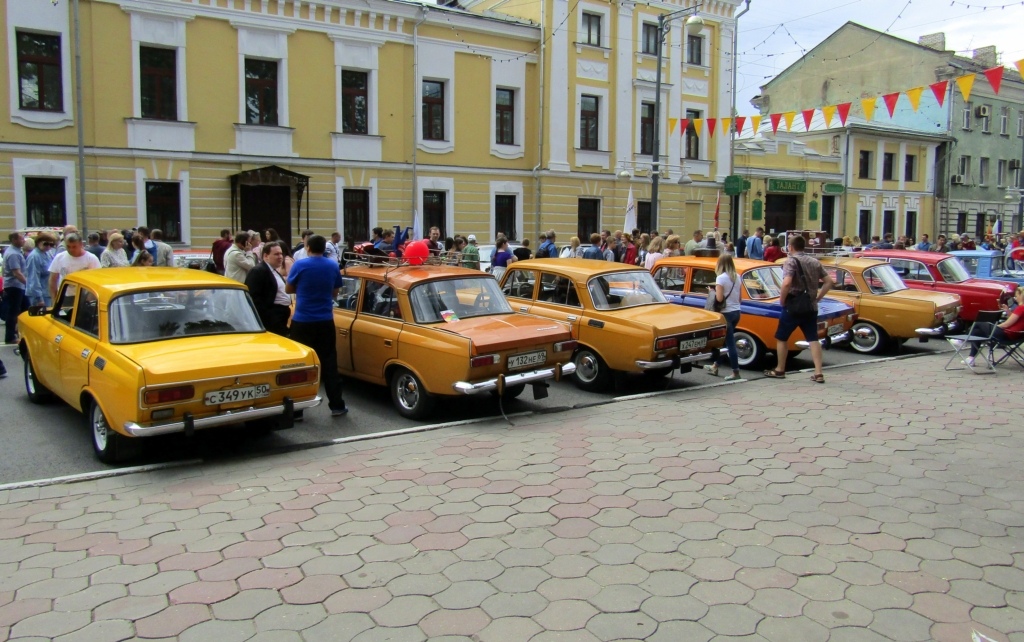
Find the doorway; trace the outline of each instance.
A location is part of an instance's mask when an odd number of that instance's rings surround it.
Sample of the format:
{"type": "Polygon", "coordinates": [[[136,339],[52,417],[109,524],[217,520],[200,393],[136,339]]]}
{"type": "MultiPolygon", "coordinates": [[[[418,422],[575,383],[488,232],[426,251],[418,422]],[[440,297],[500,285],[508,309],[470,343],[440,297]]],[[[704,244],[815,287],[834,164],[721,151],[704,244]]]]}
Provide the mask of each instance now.
{"type": "Polygon", "coordinates": [[[765,217],[765,227],[769,234],[778,234],[796,229],[798,196],[794,195],[784,195],[768,194],[766,198],[765,217]]]}
{"type": "Polygon", "coordinates": [[[262,234],[266,228],[273,228],[287,245],[291,247],[292,233],[290,219],[291,190],[290,186],[269,185],[240,185],[241,214],[240,219],[242,230],[254,230],[262,234]]]}
{"type": "Polygon", "coordinates": [[[832,239],[837,236],[837,231],[838,227],[836,223],[836,206],[837,196],[826,196],[822,197],[821,229],[827,233],[827,238],[832,239]]]}

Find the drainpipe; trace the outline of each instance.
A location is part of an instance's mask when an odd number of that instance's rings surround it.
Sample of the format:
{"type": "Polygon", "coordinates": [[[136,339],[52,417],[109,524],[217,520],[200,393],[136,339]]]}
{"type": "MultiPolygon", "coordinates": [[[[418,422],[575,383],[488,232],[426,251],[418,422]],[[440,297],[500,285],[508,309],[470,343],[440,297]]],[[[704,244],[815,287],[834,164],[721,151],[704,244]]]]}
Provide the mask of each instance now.
{"type": "Polygon", "coordinates": [[[414,58],[413,65],[413,90],[414,104],[412,112],[413,127],[412,138],[413,143],[412,156],[412,174],[411,197],[412,227],[416,230],[417,204],[417,191],[418,169],[417,163],[418,137],[416,124],[417,120],[418,107],[415,103],[415,98],[418,82],[418,27],[426,20],[429,9],[423,5],[423,14],[421,19],[414,24],[413,33],[414,58]]]}
{"type": "MultiPolygon", "coordinates": [[[[735,118],[737,113],[736,98],[737,94],[738,42],[738,32],[739,18],[749,11],[750,5],[750,0],[746,0],[745,7],[734,18],[734,30],[732,54],[731,117],[735,118]]],[[[739,236],[741,225],[739,214],[740,194],[730,196],[730,208],[731,214],[730,237],[735,241],[739,236]]],[[[734,162],[734,140],[729,140],[729,175],[733,175],[735,171],[734,162]]]]}
{"type": "Polygon", "coordinates": [[[546,41],[544,34],[546,0],[541,0],[541,39],[539,68],[540,72],[538,134],[538,164],[532,169],[535,182],[535,230],[533,238],[538,238],[541,232],[542,189],[541,184],[541,169],[543,165],[544,144],[545,88],[546,71],[545,66],[545,45],[546,41]]]}
{"type": "Polygon", "coordinates": [[[84,136],[84,121],[82,93],[81,48],[81,37],[79,13],[79,0],[74,0],[72,4],[73,8],[74,49],[75,61],[75,77],[74,92],[76,105],[77,119],[78,177],[78,187],[80,218],[80,227],[83,233],[88,233],[86,200],[85,191],[85,159],[84,136]]]}
{"type": "MultiPolygon", "coordinates": [[[[846,209],[849,206],[850,200],[849,186],[852,181],[850,166],[850,147],[851,131],[847,126],[845,129],[845,151],[843,161],[843,185],[844,187],[842,196],[843,212],[843,230],[847,222],[846,209]]],[[[859,228],[855,225],[854,234],[850,236],[859,236],[859,228]]],[[[858,226],[859,213],[855,213],[853,219],[858,226]]],[[[847,235],[844,232],[843,236],[847,235]]]]}

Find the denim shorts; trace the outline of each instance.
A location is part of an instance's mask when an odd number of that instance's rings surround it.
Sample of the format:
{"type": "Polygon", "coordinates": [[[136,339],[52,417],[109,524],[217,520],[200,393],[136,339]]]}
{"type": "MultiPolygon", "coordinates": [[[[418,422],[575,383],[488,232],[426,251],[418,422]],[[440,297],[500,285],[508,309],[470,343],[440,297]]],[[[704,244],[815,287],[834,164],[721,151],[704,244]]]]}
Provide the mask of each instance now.
{"type": "Polygon", "coordinates": [[[806,315],[796,316],[783,309],[775,337],[777,340],[788,341],[793,332],[798,328],[802,330],[805,338],[808,342],[813,342],[818,340],[817,318],[817,313],[813,312],[806,315]]]}

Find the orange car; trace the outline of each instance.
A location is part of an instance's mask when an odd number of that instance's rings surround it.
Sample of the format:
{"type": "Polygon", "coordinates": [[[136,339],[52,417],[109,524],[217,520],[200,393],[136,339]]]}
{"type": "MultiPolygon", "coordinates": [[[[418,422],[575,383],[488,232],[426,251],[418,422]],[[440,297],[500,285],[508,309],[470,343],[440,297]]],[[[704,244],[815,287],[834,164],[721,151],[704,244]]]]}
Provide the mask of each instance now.
{"type": "MultiPolygon", "coordinates": [[[[782,279],[782,267],[768,262],[738,258],[734,263],[742,281],[741,298],[741,315],[735,334],[739,365],[744,368],[760,369],[767,352],[773,352],[776,341],[774,337],[782,310],[779,300],[782,279]]],[[[709,287],[715,286],[717,258],[683,256],[664,258],[658,261],[651,270],[655,280],[668,300],[684,306],[704,308],[709,287]]],[[[849,305],[826,297],[819,302],[818,326],[820,342],[826,346],[850,341],[850,330],[855,320],[854,310],[849,305]]],[[[795,354],[807,346],[800,333],[794,333],[788,342],[790,352],[795,354]]]]}

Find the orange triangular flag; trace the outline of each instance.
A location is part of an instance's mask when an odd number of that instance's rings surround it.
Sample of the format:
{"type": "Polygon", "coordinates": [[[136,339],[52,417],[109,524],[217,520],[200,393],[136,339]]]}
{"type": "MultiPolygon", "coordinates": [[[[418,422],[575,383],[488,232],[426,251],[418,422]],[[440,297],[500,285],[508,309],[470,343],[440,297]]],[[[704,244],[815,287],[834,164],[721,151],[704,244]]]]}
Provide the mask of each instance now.
{"type": "Polygon", "coordinates": [[[836,112],[836,106],[823,106],[822,109],[822,113],[826,124],[826,128],[830,128],[832,120],[836,112]]]}
{"type": "Polygon", "coordinates": [[[675,128],[678,123],[679,119],[675,118],[670,118],[668,119],[669,123],[669,127],[670,134],[671,136],[674,132],[675,128]]]}
{"type": "Polygon", "coordinates": [[[704,119],[692,119],[691,122],[693,125],[695,130],[695,134],[698,136],[702,135],[702,128],[704,119]]]}
{"type": "Polygon", "coordinates": [[[1017,68],[1020,75],[1024,78],[1024,59],[1023,59],[1016,61],[1015,65],[1017,68]]]}
{"type": "Polygon", "coordinates": [[[861,105],[867,121],[871,121],[876,107],[876,97],[861,99],[861,105]]]}
{"type": "Polygon", "coordinates": [[[690,123],[689,119],[684,118],[680,120],[680,125],[681,135],[684,135],[687,131],[690,123]]]}
{"type": "Polygon", "coordinates": [[[848,102],[846,103],[838,104],[836,107],[839,115],[841,124],[845,126],[852,104],[848,102]]]}
{"type": "Polygon", "coordinates": [[[737,135],[741,135],[746,119],[746,117],[740,116],[736,116],[735,119],[736,127],[736,131],[737,135]]]}
{"type": "Polygon", "coordinates": [[[794,111],[786,112],[782,115],[786,124],[786,131],[788,132],[792,130],[792,124],[796,114],[795,110],[794,111]]]}
{"type": "Polygon", "coordinates": [[[778,133],[777,132],[782,115],[781,113],[776,113],[774,114],[770,114],[770,118],[772,130],[773,134],[778,133]]]}
{"type": "Polygon", "coordinates": [[[805,125],[805,130],[809,131],[810,125],[814,114],[816,110],[814,109],[808,109],[802,111],[803,120],[805,125]]]}
{"type": "Polygon", "coordinates": [[[1004,67],[1000,65],[986,70],[983,72],[991,85],[995,94],[998,95],[999,92],[1004,71],[1004,67]]]}
{"type": "Polygon", "coordinates": [[[720,131],[726,133],[730,133],[730,127],[732,120],[731,118],[720,118],[719,121],[720,131]]]}
{"type": "Polygon", "coordinates": [[[929,85],[940,107],[944,105],[944,100],[948,85],[948,79],[929,85]]]}
{"type": "Polygon", "coordinates": [[[753,134],[756,135],[758,133],[761,122],[763,117],[759,115],[757,116],[752,116],[750,117],[752,129],[753,134]]]}
{"type": "Polygon", "coordinates": [[[715,129],[717,119],[713,118],[706,119],[708,127],[709,132],[709,136],[713,137],[715,129]]]}
{"type": "Polygon", "coordinates": [[[976,74],[972,73],[956,78],[955,81],[965,102],[969,100],[976,74]]]}
{"type": "Polygon", "coordinates": [[[891,118],[893,117],[894,111],[897,103],[899,99],[900,93],[898,92],[883,95],[883,100],[885,104],[890,117],[891,118]]]}
{"type": "Polygon", "coordinates": [[[917,111],[919,107],[921,97],[923,93],[924,89],[923,87],[918,87],[907,90],[906,93],[911,104],[913,111],[917,111]]]}

